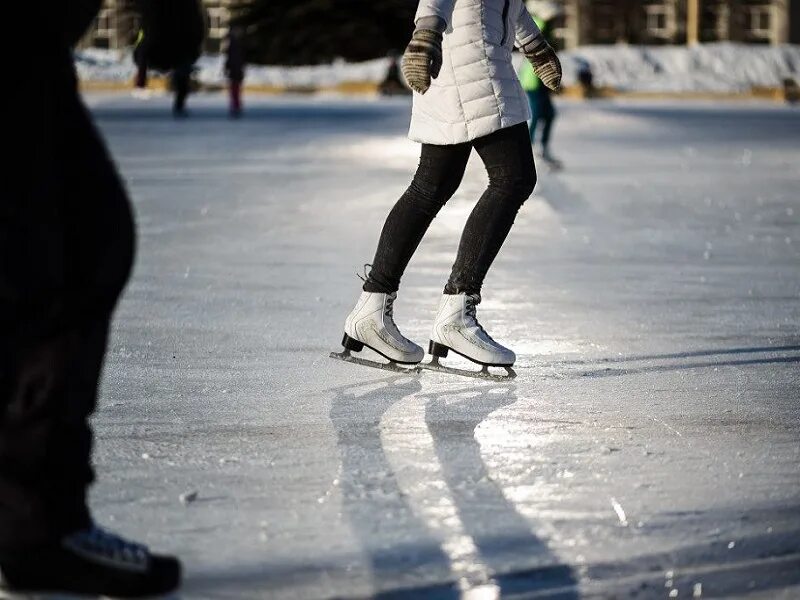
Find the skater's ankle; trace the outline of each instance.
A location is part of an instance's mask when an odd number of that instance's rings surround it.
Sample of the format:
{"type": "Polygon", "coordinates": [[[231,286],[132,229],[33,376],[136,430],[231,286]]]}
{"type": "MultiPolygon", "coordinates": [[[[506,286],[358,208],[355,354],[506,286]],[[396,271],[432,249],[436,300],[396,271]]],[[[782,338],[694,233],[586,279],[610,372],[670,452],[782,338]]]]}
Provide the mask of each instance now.
{"type": "Polygon", "coordinates": [[[465,295],[470,296],[475,295],[480,297],[480,288],[475,288],[470,286],[464,287],[459,286],[454,284],[448,283],[445,287],[443,291],[443,295],[465,295]]]}
{"type": "Polygon", "coordinates": [[[397,292],[397,288],[393,289],[389,287],[380,285],[376,283],[369,278],[362,287],[362,291],[369,293],[380,293],[389,295],[397,292]]]}

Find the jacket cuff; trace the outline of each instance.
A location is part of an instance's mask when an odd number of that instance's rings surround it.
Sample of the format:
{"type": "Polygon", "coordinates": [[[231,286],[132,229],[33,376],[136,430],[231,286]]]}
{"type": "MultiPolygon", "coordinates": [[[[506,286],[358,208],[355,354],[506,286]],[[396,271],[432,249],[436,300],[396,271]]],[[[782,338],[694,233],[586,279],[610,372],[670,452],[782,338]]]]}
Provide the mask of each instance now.
{"type": "Polygon", "coordinates": [[[547,43],[542,34],[539,33],[521,42],[519,45],[525,55],[532,52],[543,44],[547,43]]]}
{"type": "Polygon", "coordinates": [[[422,29],[435,31],[442,34],[446,28],[446,23],[440,16],[426,16],[418,18],[415,24],[416,26],[416,30],[422,30],[422,29]]]}

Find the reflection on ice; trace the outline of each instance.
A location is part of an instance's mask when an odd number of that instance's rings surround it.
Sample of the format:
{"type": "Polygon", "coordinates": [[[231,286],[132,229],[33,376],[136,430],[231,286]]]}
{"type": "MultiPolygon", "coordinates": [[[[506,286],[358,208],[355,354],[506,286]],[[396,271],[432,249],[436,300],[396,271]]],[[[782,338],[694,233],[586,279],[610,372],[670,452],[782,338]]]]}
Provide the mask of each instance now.
{"type": "Polygon", "coordinates": [[[382,136],[378,135],[366,138],[362,137],[344,140],[337,146],[336,153],[338,157],[354,160],[368,168],[380,167],[405,168],[409,170],[409,180],[413,172],[419,153],[419,146],[409,141],[406,137],[398,136],[382,136]]]}
{"type": "Polygon", "coordinates": [[[500,587],[494,584],[489,584],[485,585],[482,585],[465,590],[461,596],[461,600],[496,600],[501,598],[501,591],[500,587]]]}

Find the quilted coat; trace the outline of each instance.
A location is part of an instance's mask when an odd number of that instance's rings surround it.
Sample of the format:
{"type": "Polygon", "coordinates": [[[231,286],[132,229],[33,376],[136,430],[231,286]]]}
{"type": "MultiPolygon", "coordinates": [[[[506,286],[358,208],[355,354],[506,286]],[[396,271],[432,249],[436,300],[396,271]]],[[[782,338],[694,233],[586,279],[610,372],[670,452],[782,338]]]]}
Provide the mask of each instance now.
{"type": "Polygon", "coordinates": [[[412,116],[409,134],[410,139],[422,143],[445,145],[464,143],[531,119],[527,96],[523,91],[512,63],[512,51],[515,44],[521,48],[541,33],[525,7],[523,0],[420,0],[415,20],[425,17],[437,16],[446,22],[442,45],[443,59],[441,71],[425,94],[414,94],[412,116]]]}

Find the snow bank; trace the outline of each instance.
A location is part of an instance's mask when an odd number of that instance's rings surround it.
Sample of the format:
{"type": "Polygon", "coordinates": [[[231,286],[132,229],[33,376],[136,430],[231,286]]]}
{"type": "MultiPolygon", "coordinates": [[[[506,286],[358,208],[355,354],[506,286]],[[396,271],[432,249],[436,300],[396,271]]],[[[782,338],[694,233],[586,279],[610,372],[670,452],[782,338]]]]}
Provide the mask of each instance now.
{"type": "Polygon", "coordinates": [[[757,46],[727,43],[716,43],[692,47],[588,46],[561,53],[561,58],[565,69],[564,80],[566,84],[575,83],[577,70],[583,61],[591,66],[596,85],[625,91],[696,92],[727,92],[746,91],[753,87],[779,87],[786,76],[800,79],[800,46],[757,46]]]}
{"type": "Polygon", "coordinates": [[[128,81],[133,78],[135,69],[130,52],[125,53],[117,51],[90,48],[74,51],[74,58],[75,66],[79,78],[84,81],[128,81]]]}
{"type": "MultiPolygon", "coordinates": [[[[596,85],[625,91],[696,92],[731,92],[746,91],[754,86],[780,87],[784,78],[791,77],[800,80],[800,46],[756,46],[728,43],[716,43],[693,47],[588,46],[561,53],[565,85],[575,84],[577,72],[581,64],[590,64],[596,85]]],[[[385,75],[388,63],[385,58],[359,63],[336,62],[332,64],[306,67],[250,66],[247,71],[247,83],[279,87],[327,87],[346,82],[380,82],[385,75]]],[[[127,81],[133,78],[134,68],[130,53],[89,49],[75,52],[75,58],[80,79],[92,81],[127,81]]],[[[220,56],[209,55],[201,58],[197,63],[199,80],[208,84],[224,83],[223,60],[220,56]]]]}
{"type": "MultiPolygon", "coordinates": [[[[368,82],[379,83],[385,76],[388,66],[387,58],[358,63],[350,63],[339,61],[326,65],[291,67],[250,65],[246,70],[247,83],[280,87],[328,87],[347,82],[368,82]]],[[[224,80],[223,59],[218,56],[205,56],[198,62],[200,80],[215,83],[224,80]]]]}
{"type": "MultiPolygon", "coordinates": [[[[249,65],[246,72],[246,80],[248,84],[282,87],[328,87],[347,82],[380,82],[385,76],[388,65],[387,59],[378,59],[360,63],[349,63],[338,61],[331,64],[297,67],[249,65]]],[[[128,81],[134,77],[135,68],[130,52],[125,52],[90,49],[75,52],[75,61],[78,74],[81,80],[90,81],[128,81]]],[[[223,57],[218,55],[204,55],[196,63],[198,81],[208,84],[221,84],[225,82],[223,57]]]]}

